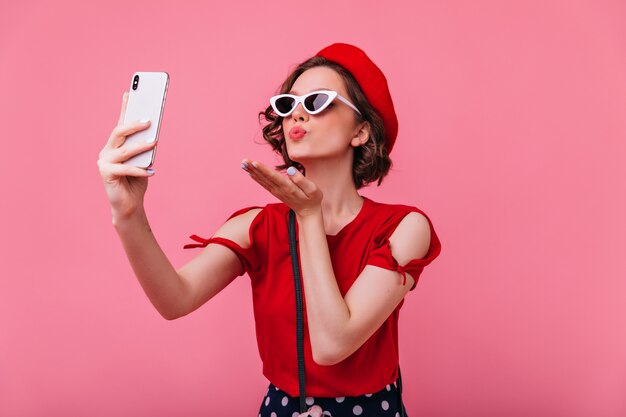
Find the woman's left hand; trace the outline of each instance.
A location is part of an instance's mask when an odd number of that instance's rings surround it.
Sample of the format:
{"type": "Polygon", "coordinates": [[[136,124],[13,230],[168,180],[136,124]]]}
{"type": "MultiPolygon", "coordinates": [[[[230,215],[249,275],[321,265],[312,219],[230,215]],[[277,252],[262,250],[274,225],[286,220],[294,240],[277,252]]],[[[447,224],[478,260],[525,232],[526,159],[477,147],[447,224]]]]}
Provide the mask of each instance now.
{"type": "Polygon", "coordinates": [[[321,212],[321,203],[323,196],[322,192],[313,182],[309,180],[296,169],[291,166],[287,171],[287,176],[281,174],[273,168],[261,163],[261,162],[244,159],[242,162],[242,169],[246,170],[254,180],[287,205],[300,217],[304,217],[317,212],[321,212]]]}

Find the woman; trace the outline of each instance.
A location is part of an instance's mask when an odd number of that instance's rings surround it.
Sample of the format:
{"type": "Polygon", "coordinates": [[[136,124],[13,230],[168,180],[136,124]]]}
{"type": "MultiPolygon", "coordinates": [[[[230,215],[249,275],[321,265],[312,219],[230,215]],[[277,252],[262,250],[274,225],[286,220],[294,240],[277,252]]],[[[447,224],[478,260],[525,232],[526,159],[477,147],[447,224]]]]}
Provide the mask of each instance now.
{"type": "Polygon", "coordinates": [[[395,382],[398,377],[398,315],[405,295],[414,288],[422,269],[439,255],[441,246],[430,220],[419,208],[396,204],[382,204],[359,195],[357,190],[376,180],[379,185],[391,166],[389,155],[397,136],[397,120],[385,76],[361,49],[347,44],[332,44],[298,66],[284,82],[279,95],[271,98],[269,107],[261,113],[269,123],[263,129],[265,139],[284,157],[286,175],[258,161],[242,160],[242,167],[251,178],[283,202],[237,210],[209,240],[193,235],[198,243],[184,246],[206,248],[178,271],[172,266],[152,235],[142,204],[148,177],[155,172],[123,165],[121,161],[153,147],[153,143],[126,150],[124,142],[126,136],[149,126],[139,122],[122,126],[126,94],[119,123],[100,155],[99,166],[112,209],[113,223],[139,281],[155,308],[169,321],[196,310],[246,271],[251,279],[258,346],[263,363],[263,372],[270,382],[258,416],[298,416],[299,394],[296,346],[294,282],[287,233],[288,210],[294,210],[304,297],[304,350],[308,415],[365,416],[400,415],[395,382]]]}

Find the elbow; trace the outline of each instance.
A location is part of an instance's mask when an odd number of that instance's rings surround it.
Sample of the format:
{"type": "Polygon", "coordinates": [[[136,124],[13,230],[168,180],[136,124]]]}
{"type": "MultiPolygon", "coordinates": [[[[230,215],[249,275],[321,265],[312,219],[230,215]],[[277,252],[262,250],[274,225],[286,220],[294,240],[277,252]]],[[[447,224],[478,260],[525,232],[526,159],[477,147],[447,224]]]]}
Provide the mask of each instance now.
{"type": "Polygon", "coordinates": [[[159,313],[164,319],[168,321],[172,321],[182,317],[186,315],[187,314],[180,311],[168,310],[158,310],[159,313]]]}
{"type": "Polygon", "coordinates": [[[153,304],[159,313],[165,320],[170,321],[178,319],[187,315],[192,311],[187,307],[186,303],[178,302],[176,303],[160,304],[158,305],[154,303],[153,304]]]}
{"type": "Polygon", "coordinates": [[[333,348],[319,349],[313,349],[312,352],[313,361],[318,365],[323,366],[330,366],[335,365],[339,363],[344,360],[347,356],[343,351],[336,347],[333,348]]]}
{"type": "Polygon", "coordinates": [[[175,320],[181,316],[174,314],[163,312],[159,311],[161,312],[159,312],[164,319],[168,321],[172,321],[175,320]]]}
{"type": "Polygon", "coordinates": [[[164,319],[168,321],[172,321],[177,319],[180,317],[176,316],[163,316],[164,319]]]}
{"type": "Polygon", "coordinates": [[[342,361],[340,360],[336,360],[336,358],[335,357],[327,356],[315,356],[314,354],[313,359],[316,364],[320,366],[332,366],[342,361]]]}

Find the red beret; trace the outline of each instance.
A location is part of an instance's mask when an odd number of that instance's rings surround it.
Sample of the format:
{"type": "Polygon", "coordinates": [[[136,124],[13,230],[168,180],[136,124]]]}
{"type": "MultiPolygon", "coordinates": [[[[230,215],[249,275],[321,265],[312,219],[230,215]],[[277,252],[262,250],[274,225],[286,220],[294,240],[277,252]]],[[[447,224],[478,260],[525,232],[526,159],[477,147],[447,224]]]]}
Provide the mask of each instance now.
{"type": "Polygon", "coordinates": [[[341,65],[351,73],[359,84],[369,102],[380,115],[383,120],[386,133],[386,141],[388,152],[391,152],[397,136],[398,128],[398,122],[393,103],[385,76],[376,64],[359,48],[349,44],[341,43],[336,43],[322,49],[316,54],[341,65]]]}

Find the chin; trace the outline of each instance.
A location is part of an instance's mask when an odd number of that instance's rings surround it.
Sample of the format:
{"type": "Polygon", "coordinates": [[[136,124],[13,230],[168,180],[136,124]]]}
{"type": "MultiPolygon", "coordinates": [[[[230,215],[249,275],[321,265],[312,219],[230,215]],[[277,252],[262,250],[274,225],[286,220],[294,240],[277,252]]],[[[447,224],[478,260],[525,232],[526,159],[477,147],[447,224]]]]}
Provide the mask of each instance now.
{"type": "Polygon", "coordinates": [[[287,154],[292,161],[304,164],[308,161],[318,161],[322,159],[335,159],[343,155],[341,149],[316,149],[312,150],[310,146],[287,146],[287,154]]]}
{"type": "Polygon", "coordinates": [[[301,149],[291,149],[287,148],[287,153],[289,157],[292,161],[301,163],[302,159],[303,160],[309,159],[307,157],[307,152],[303,152],[303,150],[301,149]]]}

